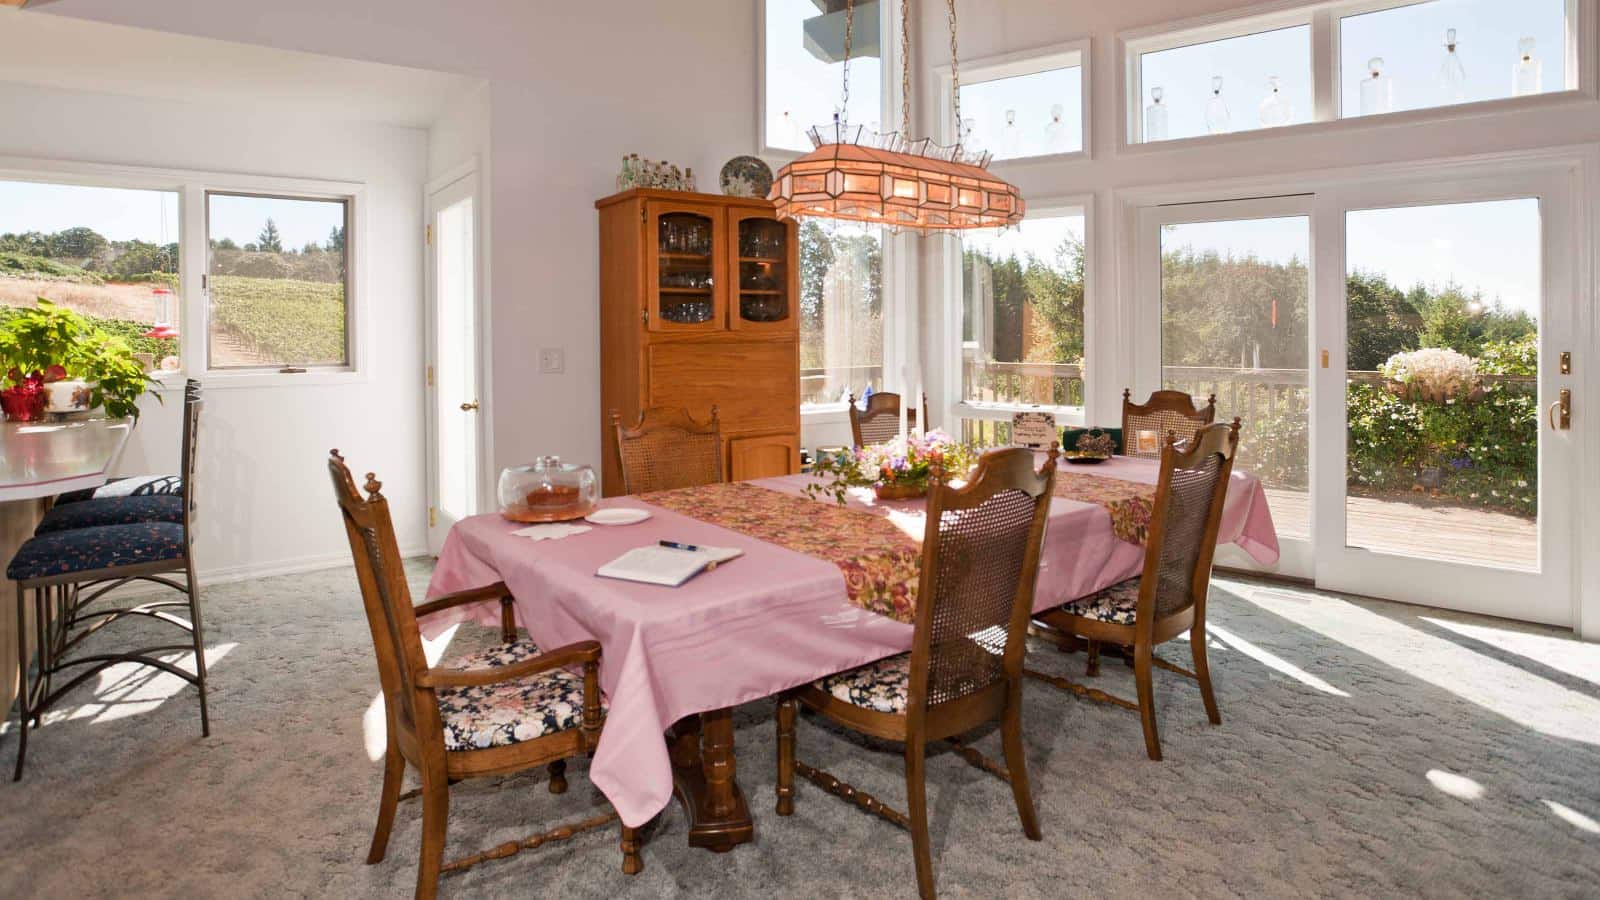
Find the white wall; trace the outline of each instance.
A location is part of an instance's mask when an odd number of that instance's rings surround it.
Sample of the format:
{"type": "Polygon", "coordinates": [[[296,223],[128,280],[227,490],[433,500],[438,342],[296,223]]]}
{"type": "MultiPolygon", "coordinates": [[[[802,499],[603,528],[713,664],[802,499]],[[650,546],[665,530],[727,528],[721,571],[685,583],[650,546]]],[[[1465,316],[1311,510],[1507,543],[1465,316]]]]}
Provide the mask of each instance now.
{"type": "MultiPolygon", "coordinates": [[[[426,546],[421,381],[421,194],[426,172],[427,136],[422,130],[322,120],[298,120],[98,94],[67,92],[0,83],[0,143],[0,156],[359,182],[366,183],[366,283],[371,313],[356,327],[372,330],[372,355],[361,383],[321,386],[275,386],[208,390],[203,421],[197,557],[203,575],[292,568],[348,559],[348,548],[327,480],[325,462],[328,449],[339,447],[358,473],[377,471],[393,504],[400,546],[410,550],[426,546]]],[[[174,389],[160,405],[147,397],[142,418],[120,467],[123,472],[177,472],[179,467],[182,391],[174,389]]]]}

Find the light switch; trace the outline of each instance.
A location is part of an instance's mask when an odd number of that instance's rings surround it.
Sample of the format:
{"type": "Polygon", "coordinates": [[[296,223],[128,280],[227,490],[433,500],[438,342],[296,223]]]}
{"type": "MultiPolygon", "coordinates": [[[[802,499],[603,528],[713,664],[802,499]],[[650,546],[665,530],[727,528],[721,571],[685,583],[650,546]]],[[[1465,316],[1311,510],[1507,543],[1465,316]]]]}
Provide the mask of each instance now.
{"type": "Polygon", "coordinates": [[[539,353],[540,370],[541,374],[563,374],[565,369],[564,350],[557,348],[542,348],[539,353]]]}

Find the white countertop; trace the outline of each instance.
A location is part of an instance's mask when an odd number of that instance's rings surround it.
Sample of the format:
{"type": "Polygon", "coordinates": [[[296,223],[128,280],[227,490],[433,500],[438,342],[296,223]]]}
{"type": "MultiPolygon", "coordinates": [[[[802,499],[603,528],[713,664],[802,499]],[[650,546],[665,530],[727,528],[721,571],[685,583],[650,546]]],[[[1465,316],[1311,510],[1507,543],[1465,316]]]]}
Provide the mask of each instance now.
{"type": "Polygon", "coordinates": [[[96,418],[81,421],[24,423],[8,422],[0,425],[0,502],[33,499],[104,485],[126,445],[134,424],[133,418],[96,418]]]}

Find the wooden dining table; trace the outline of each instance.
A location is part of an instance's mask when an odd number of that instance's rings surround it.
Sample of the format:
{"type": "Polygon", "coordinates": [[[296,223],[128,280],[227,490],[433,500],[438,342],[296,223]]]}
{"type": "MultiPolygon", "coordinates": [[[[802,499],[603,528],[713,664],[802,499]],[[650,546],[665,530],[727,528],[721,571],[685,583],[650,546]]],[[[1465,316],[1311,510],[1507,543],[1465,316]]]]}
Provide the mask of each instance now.
{"type": "MultiPolygon", "coordinates": [[[[738,781],[731,709],[825,676],[910,650],[918,548],[925,524],[924,500],[881,502],[866,489],[851,491],[846,506],[804,495],[812,476],[800,475],[605,500],[602,506],[639,508],[652,514],[637,525],[601,526],[562,539],[537,541],[513,533],[524,526],[491,514],[467,518],[451,529],[434,570],[428,596],[504,581],[514,596],[518,622],[542,648],[592,639],[602,643],[601,683],[610,707],[589,775],[630,827],[643,826],[678,796],[689,820],[689,844],[723,852],[754,837],[752,819],[738,781]],[[602,578],[595,570],[628,550],[662,541],[741,549],[743,556],[675,588],[602,578]]],[[[1094,467],[1061,465],[1041,557],[1035,609],[1055,606],[1138,575],[1145,551],[1139,542],[1158,474],[1156,461],[1118,457],[1094,467]]],[[[1263,565],[1277,561],[1277,540],[1261,483],[1246,471],[1233,471],[1218,543],[1235,543],[1263,565]]],[[[497,604],[462,607],[424,619],[425,636],[434,638],[461,621],[498,623],[497,604]]]]}

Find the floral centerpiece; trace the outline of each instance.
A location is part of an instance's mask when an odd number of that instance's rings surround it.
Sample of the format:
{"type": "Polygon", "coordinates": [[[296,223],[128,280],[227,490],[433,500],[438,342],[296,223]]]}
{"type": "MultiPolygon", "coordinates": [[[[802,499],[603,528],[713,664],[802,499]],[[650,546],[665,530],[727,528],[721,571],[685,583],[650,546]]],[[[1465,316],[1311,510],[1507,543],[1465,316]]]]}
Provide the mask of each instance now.
{"type": "Polygon", "coordinates": [[[964,479],[976,464],[980,453],[979,447],[959,442],[940,429],[921,434],[897,437],[887,442],[821,456],[813,466],[813,473],[823,480],[805,487],[805,494],[814,499],[827,495],[844,506],[848,489],[856,487],[872,487],[880,499],[906,499],[923,496],[936,478],[946,481],[964,479]]]}

